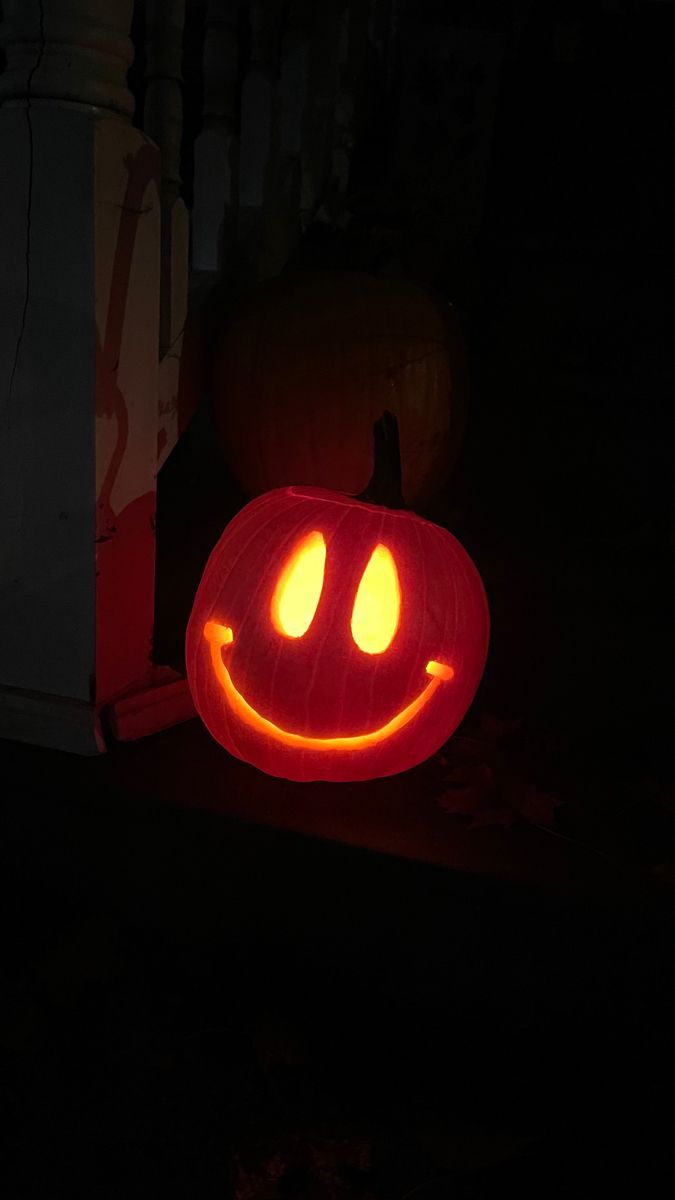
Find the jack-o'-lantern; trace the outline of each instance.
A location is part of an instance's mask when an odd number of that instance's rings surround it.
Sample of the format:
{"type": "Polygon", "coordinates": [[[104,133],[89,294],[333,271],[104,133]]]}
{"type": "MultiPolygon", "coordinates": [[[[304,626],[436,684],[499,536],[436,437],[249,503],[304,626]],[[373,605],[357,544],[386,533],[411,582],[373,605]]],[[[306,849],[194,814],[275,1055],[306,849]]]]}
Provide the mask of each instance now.
{"type": "Polygon", "coordinates": [[[196,708],[210,732],[228,751],[270,774],[294,780],[355,781],[398,773],[428,758],[448,739],[467,711],[482,674],[488,642],[488,610],[480,577],[469,556],[450,533],[410,512],[373,503],[367,499],[318,488],[290,487],[271,491],[248,504],[226,528],[209,559],[195,599],[186,635],[186,670],[196,708]]]}
{"type": "Polygon", "coordinates": [[[372,462],[372,426],[385,408],[397,416],[402,452],[402,495],[409,506],[420,508],[444,485],[461,445],[467,389],[467,360],[456,308],[433,290],[412,280],[350,271],[303,270],[290,272],[261,284],[235,303],[222,321],[215,348],[212,385],[213,412],[223,454],[246,495],[255,496],[281,486],[302,484],[359,493],[368,485],[372,462]]]}

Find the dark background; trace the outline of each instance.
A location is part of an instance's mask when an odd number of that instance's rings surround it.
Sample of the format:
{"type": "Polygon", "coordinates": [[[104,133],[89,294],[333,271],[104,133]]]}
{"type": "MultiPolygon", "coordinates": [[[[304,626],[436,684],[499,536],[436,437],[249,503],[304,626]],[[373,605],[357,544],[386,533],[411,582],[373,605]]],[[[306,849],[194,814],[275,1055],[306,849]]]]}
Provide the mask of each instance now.
{"type": "MultiPolygon", "coordinates": [[[[311,228],[298,249],[296,263],[401,272],[432,284],[460,308],[474,379],[470,417],[460,464],[428,515],[454,529],[479,566],[490,598],[493,632],[487,673],[446,778],[410,775],[411,810],[424,788],[449,809],[449,837],[482,812],[502,835],[488,869],[455,871],[229,819],[208,802],[209,772],[196,766],[191,794],[179,794],[161,755],[196,753],[194,725],[155,738],[153,790],[133,785],[134,753],[107,775],[45,751],[6,746],[2,854],[7,905],[0,1000],[0,1101],[7,1196],[318,1197],[453,1197],[605,1195],[622,1183],[645,1196],[667,1187],[672,1171],[672,887],[675,871],[672,771],[672,498],[669,429],[674,367],[669,322],[674,244],[669,174],[675,5],[665,3],[438,4],[411,5],[408,26],[478,27],[494,34],[503,53],[476,226],[454,237],[452,196],[475,178],[462,167],[481,141],[481,70],[446,89],[429,68],[407,74],[405,53],[392,80],[378,74],[376,52],[361,99],[346,224],[311,228]],[[532,851],[546,865],[551,841],[574,861],[561,886],[536,886],[512,864],[529,822],[543,830],[532,851]],[[447,203],[420,190],[411,145],[433,157],[451,138],[447,203]],[[421,89],[425,124],[407,141],[409,87],[421,89]],[[486,768],[501,779],[486,805],[477,797],[486,768]],[[540,801],[526,810],[514,778],[530,783],[540,801]]],[[[158,584],[174,601],[158,631],[158,658],[180,665],[181,631],[204,559],[227,518],[241,502],[214,450],[208,401],[159,477],[158,584]]],[[[190,149],[200,112],[196,4],[187,28],[185,194],[190,200],[190,149]]],[[[253,772],[230,785],[257,789],[253,772]]]]}

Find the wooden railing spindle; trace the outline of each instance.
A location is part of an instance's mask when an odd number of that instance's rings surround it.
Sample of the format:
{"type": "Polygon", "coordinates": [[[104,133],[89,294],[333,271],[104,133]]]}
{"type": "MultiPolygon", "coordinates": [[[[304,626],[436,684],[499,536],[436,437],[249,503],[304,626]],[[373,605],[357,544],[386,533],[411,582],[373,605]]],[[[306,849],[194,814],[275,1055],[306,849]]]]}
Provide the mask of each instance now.
{"type": "Polygon", "coordinates": [[[194,202],[192,216],[192,266],[196,271],[219,272],[226,270],[231,264],[233,229],[237,203],[237,177],[238,139],[235,124],[235,102],[239,51],[237,31],[237,17],[241,0],[211,0],[207,7],[204,47],[204,97],[203,126],[196,139],[194,158],[194,202]]]}

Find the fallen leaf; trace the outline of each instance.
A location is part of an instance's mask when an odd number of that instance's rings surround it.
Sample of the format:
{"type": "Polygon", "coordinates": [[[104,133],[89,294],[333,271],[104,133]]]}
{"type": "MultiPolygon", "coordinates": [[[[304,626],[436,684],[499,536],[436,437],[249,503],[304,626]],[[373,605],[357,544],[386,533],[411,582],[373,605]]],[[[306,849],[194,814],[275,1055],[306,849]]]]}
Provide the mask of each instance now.
{"type": "Polygon", "coordinates": [[[486,764],[467,764],[459,764],[446,774],[444,780],[446,789],[438,800],[439,805],[448,813],[458,815],[472,815],[483,803],[494,786],[494,771],[486,764]]]}
{"type": "Polygon", "coordinates": [[[675,791],[656,783],[649,790],[649,783],[644,790],[647,795],[651,790],[651,798],[655,804],[664,809],[671,812],[675,812],[675,791]]]}
{"type": "Polygon", "coordinates": [[[515,798],[513,806],[522,817],[534,824],[545,826],[549,826],[554,822],[556,810],[560,807],[561,802],[555,798],[545,793],[532,788],[524,791],[520,796],[515,798]]]}
{"type": "Polygon", "coordinates": [[[516,824],[522,819],[517,812],[507,807],[488,809],[487,808],[474,814],[469,827],[471,829],[481,828],[493,826],[510,827],[516,824]]]}
{"type": "Polygon", "coordinates": [[[655,875],[660,882],[670,885],[675,885],[675,861],[668,861],[652,867],[652,874],[655,875]]]}
{"type": "Polygon", "coordinates": [[[506,718],[483,712],[480,719],[480,731],[489,741],[495,741],[514,736],[523,729],[523,719],[519,717],[511,718],[506,718]]]}

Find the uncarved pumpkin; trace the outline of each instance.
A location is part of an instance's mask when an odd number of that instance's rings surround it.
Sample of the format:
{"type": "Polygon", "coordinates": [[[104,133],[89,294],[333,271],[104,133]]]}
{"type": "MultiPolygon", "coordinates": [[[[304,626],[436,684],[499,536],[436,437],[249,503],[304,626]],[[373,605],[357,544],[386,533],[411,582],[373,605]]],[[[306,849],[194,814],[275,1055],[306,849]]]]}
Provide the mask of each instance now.
{"type": "Polygon", "coordinates": [[[466,552],[450,533],[409,512],[380,507],[334,491],[295,487],[272,491],[248,504],[228,525],[212,553],[197,592],[186,635],[186,671],[196,709],[215,739],[234,755],[273,775],[295,780],[354,781],[395,774],[425,760],[445,742],[465,715],[480,680],[488,644],[488,609],[479,574],[466,552]]]}
{"type": "Polygon", "coordinates": [[[372,424],[385,408],[397,415],[400,433],[404,500],[418,508],[434,494],[449,472],[459,448],[465,407],[466,361],[455,308],[434,292],[409,280],[353,272],[302,271],[264,283],[225,316],[214,359],[213,396],[215,419],[225,457],[247,495],[253,496],[281,486],[301,484],[358,493],[366,486],[372,465],[372,424]]]}

